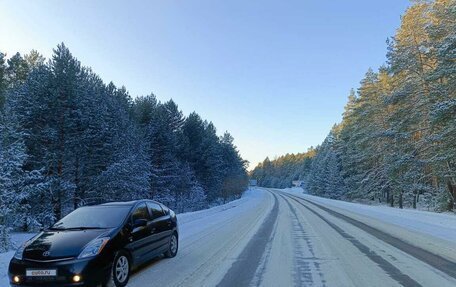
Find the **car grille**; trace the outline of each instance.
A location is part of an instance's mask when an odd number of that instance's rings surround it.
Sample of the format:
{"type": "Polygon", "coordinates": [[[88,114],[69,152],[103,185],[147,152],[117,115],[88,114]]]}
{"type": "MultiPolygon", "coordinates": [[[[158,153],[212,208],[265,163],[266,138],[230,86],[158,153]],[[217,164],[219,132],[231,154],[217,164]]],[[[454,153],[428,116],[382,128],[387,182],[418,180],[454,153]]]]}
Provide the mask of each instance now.
{"type": "Polygon", "coordinates": [[[41,259],[39,260],[27,258],[25,258],[23,259],[29,261],[34,262],[56,262],[70,260],[75,259],[75,257],[67,257],[65,258],[52,259],[46,260],[41,260],[41,259]]]}

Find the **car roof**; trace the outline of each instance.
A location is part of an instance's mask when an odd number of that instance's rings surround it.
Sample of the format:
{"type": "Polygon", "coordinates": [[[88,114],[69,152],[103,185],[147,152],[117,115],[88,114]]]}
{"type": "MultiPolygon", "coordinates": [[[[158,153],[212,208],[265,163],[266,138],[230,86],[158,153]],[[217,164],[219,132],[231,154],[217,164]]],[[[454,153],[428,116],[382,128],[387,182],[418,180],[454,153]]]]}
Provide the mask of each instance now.
{"type": "Polygon", "coordinates": [[[137,203],[148,202],[160,204],[161,203],[152,200],[146,199],[142,199],[140,200],[126,201],[120,202],[122,201],[116,202],[111,202],[100,204],[100,206],[133,206],[137,204],[137,203]]]}

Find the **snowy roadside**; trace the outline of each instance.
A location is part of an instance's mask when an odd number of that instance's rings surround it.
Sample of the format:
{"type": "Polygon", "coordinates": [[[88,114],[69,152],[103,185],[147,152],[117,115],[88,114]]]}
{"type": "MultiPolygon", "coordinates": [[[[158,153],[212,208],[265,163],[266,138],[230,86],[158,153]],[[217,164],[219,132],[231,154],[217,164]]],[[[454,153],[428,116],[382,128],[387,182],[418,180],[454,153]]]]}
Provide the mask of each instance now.
{"type": "Polygon", "coordinates": [[[449,241],[456,242],[456,216],[445,213],[438,213],[418,210],[393,208],[386,206],[375,206],[330,199],[304,194],[297,189],[285,189],[286,192],[297,193],[304,198],[308,199],[321,204],[347,210],[355,213],[384,221],[411,230],[431,235],[449,241]]]}
{"type": "Polygon", "coordinates": [[[294,189],[284,189],[282,191],[294,194],[300,197],[324,206],[383,231],[402,240],[451,260],[456,260],[456,216],[449,214],[443,214],[432,212],[409,209],[401,209],[384,206],[375,206],[330,199],[304,194],[302,190],[294,189]]]}
{"type": "Polygon", "coordinates": [[[179,224],[183,224],[192,221],[197,220],[201,218],[206,217],[209,215],[215,214],[225,210],[233,208],[242,204],[250,200],[253,195],[252,193],[255,189],[250,189],[245,191],[242,197],[238,199],[231,201],[221,205],[216,206],[206,209],[196,211],[177,214],[179,224]]]}
{"type": "Polygon", "coordinates": [[[179,214],[177,214],[178,222],[179,223],[180,239],[185,240],[188,238],[192,238],[194,235],[211,226],[216,225],[221,221],[239,214],[248,212],[256,207],[259,203],[263,201],[265,196],[263,192],[257,192],[255,188],[246,190],[241,198],[224,204],[207,209],[179,214]]]}
{"type": "MultiPolygon", "coordinates": [[[[181,230],[181,236],[186,237],[198,231],[198,226],[193,226],[192,221],[198,221],[198,225],[203,226],[200,219],[207,218],[213,218],[218,214],[227,213],[223,211],[228,211],[236,207],[242,207],[241,210],[248,210],[258,203],[258,200],[252,200],[259,196],[254,190],[251,189],[246,191],[240,199],[234,200],[225,204],[217,206],[207,209],[179,214],[177,214],[178,219],[181,230]]],[[[15,251],[7,251],[9,252],[0,253],[0,286],[8,286],[9,282],[7,275],[9,262],[13,256],[15,251]]],[[[12,233],[11,236],[13,244],[16,248],[36,234],[34,233],[12,233]]],[[[239,208],[235,210],[239,213],[239,208]]]]}

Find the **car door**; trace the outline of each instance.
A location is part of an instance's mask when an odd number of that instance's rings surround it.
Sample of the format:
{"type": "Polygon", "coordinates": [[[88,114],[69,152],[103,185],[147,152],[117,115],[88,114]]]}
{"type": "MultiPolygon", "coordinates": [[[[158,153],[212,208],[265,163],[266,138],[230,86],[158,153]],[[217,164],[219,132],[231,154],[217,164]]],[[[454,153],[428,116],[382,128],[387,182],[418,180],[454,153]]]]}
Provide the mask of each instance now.
{"type": "Polygon", "coordinates": [[[129,240],[130,242],[128,246],[134,258],[134,261],[138,263],[146,260],[147,256],[151,251],[151,241],[153,240],[152,236],[153,234],[151,216],[147,206],[144,202],[137,205],[134,210],[131,214],[130,223],[132,227],[129,240]],[[146,220],[147,224],[144,226],[135,226],[135,220],[146,220]]]}
{"type": "Polygon", "coordinates": [[[161,253],[167,250],[169,241],[169,236],[171,235],[170,228],[171,219],[169,215],[164,212],[160,204],[153,202],[148,202],[147,205],[149,209],[150,214],[152,215],[152,219],[154,231],[154,242],[153,247],[156,253],[161,253]]]}

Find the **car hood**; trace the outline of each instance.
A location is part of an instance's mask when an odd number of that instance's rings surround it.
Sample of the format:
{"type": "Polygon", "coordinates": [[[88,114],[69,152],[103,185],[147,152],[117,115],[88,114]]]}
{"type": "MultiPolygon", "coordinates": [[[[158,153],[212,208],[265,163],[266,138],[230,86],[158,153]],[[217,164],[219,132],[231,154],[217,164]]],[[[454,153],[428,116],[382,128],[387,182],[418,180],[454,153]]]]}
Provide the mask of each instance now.
{"type": "Polygon", "coordinates": [[[23,254],[23,259],[44,260],[42,261],[77,257],[86,245],[92,240],[103,235],[108,234],[110,230],[106,229],[93,229],[89,230],[68,230],[60,231],[48,230],[41,233],[30,243],[26,247],[23,254]]]}

